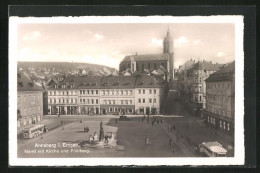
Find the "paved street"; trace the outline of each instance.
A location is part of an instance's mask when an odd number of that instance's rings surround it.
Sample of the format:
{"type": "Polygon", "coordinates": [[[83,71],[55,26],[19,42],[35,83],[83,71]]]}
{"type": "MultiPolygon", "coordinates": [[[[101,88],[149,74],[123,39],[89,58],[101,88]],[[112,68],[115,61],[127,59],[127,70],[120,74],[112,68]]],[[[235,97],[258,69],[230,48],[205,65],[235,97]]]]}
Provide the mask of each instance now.
{"type": "Polygon", "coordinates": [[[64,130],[60,127],[51,131],[44,135],[43,139],[40,138],[40,136],[34,139],[20,141],[18,151],[18,157],[176,157],[185,156],[185,154],[175,143],[175,152],[171,152],[171,148],[169,145],[169,137],[160,126],[152,126],[150,122],[142,122],[141,119],[137,120],[129,121],[120,121],[116,124],[114,119],[110,119],[110,121],[103,121],[103,125],[105,133],[108,132],[113,132],[113,133],[118,141],[118,145],[126,147],[124,151],[116,151],[116,149],[106,148],[89,148],[81,146],[85,141],[89,139],[89,134],[93,135],[94,132],[98,132],[100,121],[83,121],[83,123],[78,122],[71,123],[64,126],[64,130]],[[68,148],[62,146],[66,144],[78,144],[79,147],[68,148]],[[44,144],[46,143],[53,146],[39,148],[34,144],[44,144]],[[90,130],[87,134],[83,132],[83,126],[88,126],[90,130]],[[145,144],[145,138],[148,137],[151,142],[150,146],[145,144]],[[82,153],[72,151],[71,149],[81,149],[82,153]],[[44,153],[38,155],[38,150],[42,150],[40,149],[44,149],[44,153]],[[69,149],[69,153],[61,153],[64,149],[69,149]],[[36,153],[28,153],[28,150],[37,150],[36,153]],[[61,147],[57,146],[61,144],[61,147]]]}
{"type": "MultiPolygon", "coordinates": [[[[200,155],[194,151],[194,147],[205,141],[219,141],[226,149],[228,145],[233,146],[233,139],[229,136],[214,132],[202,123],[201,119],[191,115],[184,110],[181,104],[171,99],[169,103],[174,104],[166,115],[150,116],[148,123],[147,118],[143,123],[141,120],[143,116],[138,115],[134,116],[129,116],[132,121],[115,121],[119,117],[114,115],[98,116],[80,116],[76,115],[56,117],[56,116],[45,117],[42,123],[46,124],[51,130],[41,138],[40,136],[33,139],[18,140],[18,157],[199,157],[200,155]],[[119,146],[123,146],[124,150],[118,152],[117,148],[91,148],[83,146],[91,134],[93,136],[94,132],[99,132],[100,121],[102,121],[105,134],[113,133],[117,141],[119,146]],[[156,125],[152,126],[152,118],[158,119],[160,123],[156,125]],[[88,133],[84,133],[83,130],[84,126],[88,126],[90,130],[88,133]],[[147,136],[151,142],[150,146],[145,144],[145,139],[147,136]],[[35,144],[47,144],[50,146],[39,147],[35,144]],[[61,120],[65,121],[64,130],[60,124],[61,120]],[[169,144],[170,138],[172,142],[172,148],[169,144]],[[82,124],[79,120],[83,120],[82,124]],[[43,151],[40,155],[39,152],[43,151]],[[174,129],[172,128],[174,124],[174,129]],[[172,150],[174,148],[174,153],[172,150]]],[[[233,150],[228,150],[228,156],[233,156],[233,150]]]]}

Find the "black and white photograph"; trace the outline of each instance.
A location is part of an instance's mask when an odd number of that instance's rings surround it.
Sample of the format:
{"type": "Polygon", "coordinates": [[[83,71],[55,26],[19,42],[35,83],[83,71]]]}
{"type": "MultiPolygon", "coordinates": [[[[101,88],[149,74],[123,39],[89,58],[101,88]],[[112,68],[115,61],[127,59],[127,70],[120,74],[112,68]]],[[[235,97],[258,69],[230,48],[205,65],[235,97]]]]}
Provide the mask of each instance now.
{"type": "Polygon", "coordinates": [[[145,16],[93,16],[71,17],[9,17],[9,77],[10,82],[9,119],[9,160],[11,165],[18,166],[72,166],[83,165],[88,166],[101,165],[244,165],[244,89],[243,82],[244,76],[243,27],[243,16],[229,16],[145,16]]]}

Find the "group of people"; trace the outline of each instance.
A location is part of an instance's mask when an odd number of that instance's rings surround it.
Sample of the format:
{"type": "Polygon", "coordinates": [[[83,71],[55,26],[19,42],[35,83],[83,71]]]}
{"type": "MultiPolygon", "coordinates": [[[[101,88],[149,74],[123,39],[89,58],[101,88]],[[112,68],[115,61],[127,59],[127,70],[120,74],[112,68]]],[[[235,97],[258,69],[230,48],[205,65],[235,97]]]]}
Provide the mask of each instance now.
{"type": "Polygon", "coordinates": [[[98,133],[96,132],[94,132],[93,138],[92,135],[90,135],[89,140],[90,144],[91,143],[95,141],[98,141],[99,140],[98,133]]]}

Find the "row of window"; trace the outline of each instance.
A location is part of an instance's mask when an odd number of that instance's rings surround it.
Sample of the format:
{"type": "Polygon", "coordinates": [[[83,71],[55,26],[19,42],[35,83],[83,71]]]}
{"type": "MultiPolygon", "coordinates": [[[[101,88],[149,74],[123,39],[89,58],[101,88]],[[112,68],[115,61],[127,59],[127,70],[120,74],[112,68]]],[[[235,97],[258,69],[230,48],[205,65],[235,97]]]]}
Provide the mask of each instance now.
{"type": "MultiPolygon", "coordinates": [[[[103,96],[106,95],[133,95],[133,90],[119,90],[121,91],[117,90],[115,91],[113,90],[102,90],[102,94],[103,96]]],[[[72,91],[48,91],[48,95],[76,95],[77,93],[78,92],[74,90],[72,91]]],[[[80,94],[83,95],[89,94],[93,95],[94,94],[98,94],[98,90],[80,90],[80,94]]],[[[138,92],[140,94],[148,94],[145,92],[148,92],[150,94],[157,94],[156,90],[155,88],[152,93],[152,88],[146,91],[145,89],[139,89],[138,92]]]]}
{"type": "MultiPolygon", "coordinates": [[[[144,63],[142,64],[136,64],[136,71],[140,71],[139,70],[143,72],[144,72],[145,67],[144,63]],[[139,67],[140,65],[141,67],[140,68],[142,69],[139,69],[139,67]]],[[[153,69],[157,69],[157,65],[159,65],[160,67],[160,64],[155,63],[154,62],[152,66],[149,62],[147,65],[148,70],[149,69],[151,69],[153,65],[153,69]]],[[[131,69],[130,64],[125,65],[124,63],[122,66],[122,70],[126,70],[126,67],[130,69],[131,69]]],[[[161,66],[162,66],[165,68],[166,68],[166,63],[163,63],[162,61],[161,66]]],[[[134,64],[132,62],[132,70],[134,68],[134,64]]]]}
{"type": "MultiPolygon", "coordinates": [[[[146,90],[144,88],[143,90],[139,89],[138,92],[138,94],[146,94],[146,90]]],[[[152,89],[147,90],[149,91],[149,94],[152,94],[152,89]]],[[[153,93],[156,94],[156,89],[154,89],[153,93]]]]}
{"type": "MultiPolygon", "coordinates": [[[[133,103],[132,100],[120,100],[120,104],[122,105],[126,105],[130,104],[131,105],[133,103]]],[[[115,105],[116,103],[116,101],[114,100],[104,100],[103,102],[106,106],[107,104],[110,105],[115,105]]]]}
{"type": "Polygon", "coordinates": [[[78,92],[74,90],[72,91],[68,90],[70,91],[48,91],[48,95],[76,95],[77,93],[78,92]]]}
{"type": "Polygon", "coordinates": [[[97,95],[98,94],[98,90],[80,90],[80,94],[82,95],[89,94],[87,95],[92,94],[90,95],[96,94],[97,95]]]}
{"type": "MultiPolygon", "coordinates": [[[[219,121],[219,127],[224,129],[225,130],[229,131],[230,129],[230,125],[227,121],[227,124],[225,121],[221,122],[223,121],[219,121]]],[[[208,116],[208,122],[212,124],[216,125],[215,118],[213,118],[208,116]]]]}
{"type": "Polygon", "coordinates": [[[32,107],[34,108],[30,108],[26,109],[26,107],[23,111],[22,116],[27,115],[31,115],[35,114],[40,113],[41,110],[40,107],[32,107]]]}
{"type": "Polygon", "coordinates": [[[221,95],[223,96],[219,95],[207,94],[207,100],[209,100],[219,102],[229,102],[229,96],[221,95]]]}
{"type": "MultiPolygon", "coordinates": [[[[146,99],[144,97],[143,99],[139,98],[138,101],[138,103],[145,103],[146,101],[146,99]]],[[[156,103],[156,98],[153,99],[153,102],[152,102],[152,98],[149,98],[148,100],[148,104],[149,103],[156,103]]]]}
{"type": "MultiPolygon", "coordinates": [[[[116,107],[109,107],[108,110],[108,112],[117,112],[120,110],[116,107]]],[[[127,113],[133,113],[133,109],[130,108],[126,108],[125,111],[127,113]]]]}
{"type": "Polygon", "coordinates": [[[121,91],[117,90],[115,91],[113,90],[102,90],[102,96],[107,95],[133,95],[133,91],[131,90],[119,90],[121,91]]]}
{"type": "Polygon", "coordinates": [[[48,103],[77,103],[77,99],[73,98],[74,99],[48,99],[48,103]]]}
{"type": "Polygon", "coordinates": [[[99,102],[97,98],[96,101],[93,99],[80,99],[80,103],[93,104],[98,104],[99,102]]]}
{"type": "Polygon", "coordinates": [[[219,88],[224,89],[229,89],[230,87],[230,83],[213,83],[211,84],[207,84],[206,87],[210,89],[215,89],[216,88],[221,89],[219,88]]]}
{"type": "Polygon", "coordinates": [[[210,107],[209,105],[207,108],[208,111],[213,113],[216,114],[223,116],[225,116],[231,113],[229,112],[231,111],[224,112],[226,111],[222,110],[210,107]]]}
{"type": "Polygon", "coordinates": [[[26,95],[28,96],[25,95],[23,96],[18,96],[18,104],[22,103],[20,102],[22,101],[26,103],[26,101],[33,101],[40,100],[40,95],[26,95]]]}

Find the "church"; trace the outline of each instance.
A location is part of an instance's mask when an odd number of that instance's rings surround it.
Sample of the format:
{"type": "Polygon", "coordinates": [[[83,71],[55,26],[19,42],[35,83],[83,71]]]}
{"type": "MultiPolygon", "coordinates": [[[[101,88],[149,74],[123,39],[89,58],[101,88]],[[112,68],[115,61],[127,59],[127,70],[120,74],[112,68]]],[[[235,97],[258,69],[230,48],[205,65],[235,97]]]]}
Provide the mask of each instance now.
{"type": "Polygon", "coordinates": [[[163,51],[161,54],[157,54],[133,55],[129,55],[124,58],[121,62],[119,66],[119,72],[121,73],[125,71],[129,71],[129,69],[132,73],[136,72],[141,73],[150,72],[155,74],[159,71],[160,71],[164,73],[164,78],[168,81],[172,81],[174,78],[174,59],[173,44],[173,40],[168,29],[166,37],[164,38],[163,45],[163,51]]]}

